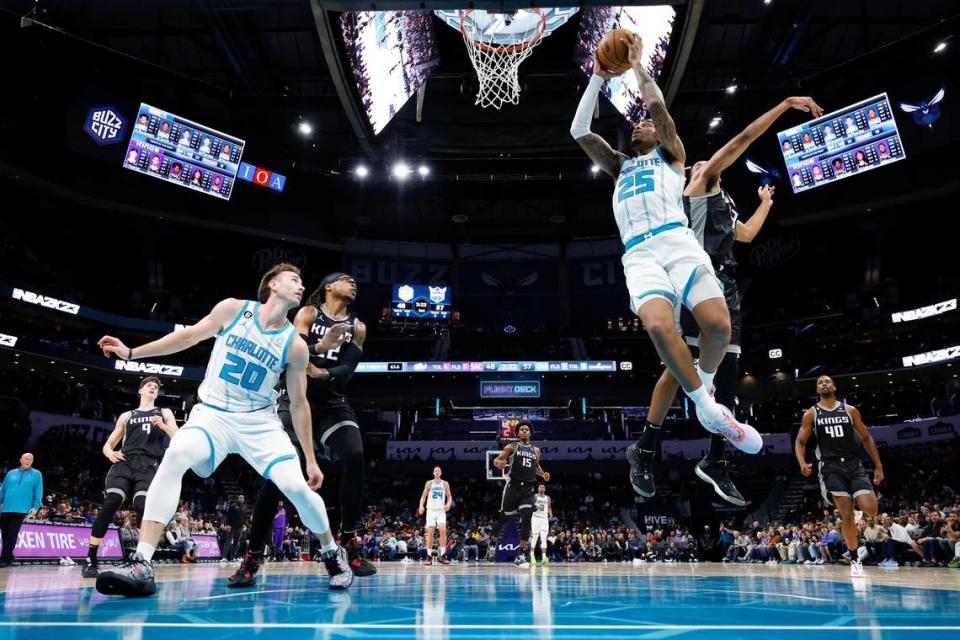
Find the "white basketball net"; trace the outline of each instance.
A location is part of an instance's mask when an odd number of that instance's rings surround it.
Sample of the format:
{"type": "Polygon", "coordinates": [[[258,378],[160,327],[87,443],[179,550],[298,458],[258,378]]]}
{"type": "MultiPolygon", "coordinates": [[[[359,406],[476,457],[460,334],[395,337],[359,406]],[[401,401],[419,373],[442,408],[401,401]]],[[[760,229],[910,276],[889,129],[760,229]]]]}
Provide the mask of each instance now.
{"type": "Polygon", "coordinates": [[[525,34],[525,40],[519,44],[505,45],[498,42],[498,32],[492,29],[487,32],[480,31],[474,22],[468,18],[469,11],[464,12],[464,16],[461,20],[461,29],[469,56],[478,76],[479,88],[475,102],[479,106],[500,109],[505,103],[518,104],[520,91],[518,72],[520,64],[529,56],[542,38],[545,26],[541,13],[536,8],[537,16],[536,25],[525,34]]]}

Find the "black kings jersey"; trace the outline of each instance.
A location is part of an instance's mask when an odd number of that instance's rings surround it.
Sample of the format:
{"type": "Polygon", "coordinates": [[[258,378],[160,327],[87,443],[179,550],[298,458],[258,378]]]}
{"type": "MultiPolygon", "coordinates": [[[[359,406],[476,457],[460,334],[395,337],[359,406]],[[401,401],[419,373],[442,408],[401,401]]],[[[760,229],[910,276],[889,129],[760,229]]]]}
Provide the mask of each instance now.
{"type": "Polygon", "coordinates": [[[683,197],[683,204],[690,226],[701,245],[711,258],[717,276],[723,281],[735,281],[736,261],[733,254],[736,237],[736,225],[739,213],[733,200],[725,191],[721,190],[713,194],[683,197]]]}
{"type": "Polygon", "coordinates": [[[160,461],[164,452],[164,439],[166,435],[162,429],[151,424],[151,419],[155,416],[162,418],[162,411],[159,407],[146,411],[135,409],[130,412],[130,416],[126,424],[120,450],[124,456],[139,455],[148,456],[160,461]]]}
{"type": "Polygon", "coordinates": [[[817,442],[816,455],[818,460],[826,460],[843,458],[848,459],[859,459],[859,447],[854,434],[853,421],[848,412],[846,402],[840,402],[832,409],[823,408],[819,403],[815,405],[814,429],[817,442]]]}
{"type": "Polygon", "coordinates": [[[509,473],[511,482],[532,482],[536,480],[537,456],[535,447],[518,442],[515,452],[510,456],[509,463],[509,473]]]}
{"type": "MultiPolygon", "coordinates": [[[[313,346],[320,341],[328,329],[335,324],[342,323],[353,325],[357,316],[351,312],[346,318],[334,319],[324,313],[321,308],[316,308],[316,317],[307,334],[307,343],[310,348],[310,363],[319,368],[327,369],[340,365],[340,352],[347,343],[352,342],[353,335],[351,331],[345,332],[344,342],[338,347],[320,354],[315,354],[313,346]]],[[[312,406],[334,406],[347,404],[344,386],[340,384],[333,384],[313,378],[307,377],[307,398],[312,406]]],[[[289,408],[289,399],[286,393],[285,382],[284,378],[279,401],[281,409],[289,408]]]]}

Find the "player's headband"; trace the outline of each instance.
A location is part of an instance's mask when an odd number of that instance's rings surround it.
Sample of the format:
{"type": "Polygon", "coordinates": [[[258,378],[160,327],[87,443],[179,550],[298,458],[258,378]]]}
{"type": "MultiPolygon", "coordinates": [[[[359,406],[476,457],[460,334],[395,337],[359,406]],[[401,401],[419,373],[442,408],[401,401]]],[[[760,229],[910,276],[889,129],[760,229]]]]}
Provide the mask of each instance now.
{"type": "Polygon", "coordinates": [[[339,280],[352,277],[349,274],[341,272],[334,272],[329,274],[322,279],[320,286],[321,298],[325,300],[326,288],[327,286],[339,280]]]}

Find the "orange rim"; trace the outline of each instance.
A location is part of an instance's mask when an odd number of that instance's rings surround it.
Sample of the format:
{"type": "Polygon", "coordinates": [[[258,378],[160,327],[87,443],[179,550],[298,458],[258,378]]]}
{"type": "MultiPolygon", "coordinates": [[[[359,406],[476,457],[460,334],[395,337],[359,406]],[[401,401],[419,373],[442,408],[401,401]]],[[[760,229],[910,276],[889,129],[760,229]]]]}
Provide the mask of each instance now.
{"type": "Polygon", "coordinates": [[[496,53],[515,53],[533,47],[538,43],[545,31],[546,27],[546,18],[542,10],[532,6],[530,9],[538,14],[541,20],[540,27],[533,39],[528,42],[514,45],[493,47],[473,38],[466,33],[464,25],[467,15],[473,13],[473,9],[464,10],[461,16],[461,32],[465,40],[472,40],[475,46],[485,51],[496,53]]]}

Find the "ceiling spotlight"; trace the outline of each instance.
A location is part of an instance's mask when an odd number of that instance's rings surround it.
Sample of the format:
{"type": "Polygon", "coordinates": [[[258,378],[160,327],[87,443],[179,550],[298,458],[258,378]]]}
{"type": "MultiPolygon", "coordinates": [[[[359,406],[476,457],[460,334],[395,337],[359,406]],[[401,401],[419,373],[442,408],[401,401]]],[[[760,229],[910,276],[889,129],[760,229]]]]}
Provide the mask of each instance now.
{"type": "Polygon", "coordinates": [[[591,166],[591,173],[596,174],[600,171],[600,167],[597,165],[595,164],[591,166]]]}
{"type": "Polygon", "coordinates": [[[739,86],[735,83],[732,83],[726,87],[726,92],[729,94],[734,94],[739,86]]]}
{"type": "Polygon", "coordinates": [[[938,43],[937,44],[934,49],[934,53],[939,53],[945,50],[947,46],[947,42],[946,41],[942,41],[938,43]]]}
{"type": "Polygon", "coordinates": [[[767,5],[771,4],[772,0],[763,0],[763,4],[767,5]]]}
{"type": "Polygon", "coordinates": [[[298,126],[299,133],[305,136],[310,135],[313,131],[312,127],[309,123],[305,121],[301,121],[298,126]]]}
{"type": "Polygon", "coordinates": [[[404,180],[410,175],[411,171],[410,167],[406,163],[401,161],[396,163],[393,167],[392,172],[393,176],[400,180],[404,180]]]}
{"type": "Polygon", "coordinates": [[[713,129],[720,125],[720,124],[722,120],[720,116],[716,116],[710,121],[709,126],[710,129],[713,129]]]}
{"type": "Polygon", "coordinates": [[[366,178],[369,174],[369,169],[364,165],[358,165],[355,170],[355,175],[359,178],[366,178]]]}
{"type": "Polygon", "coordinates": [[[424,177],[428,176],[430,172],[430,169],[426,165],[420,164],[417,170],[419,176],[424,177]]]}

